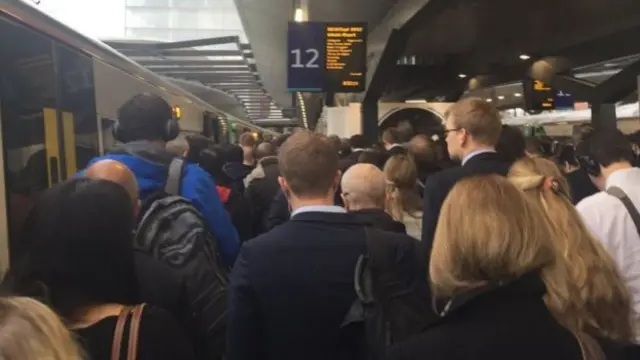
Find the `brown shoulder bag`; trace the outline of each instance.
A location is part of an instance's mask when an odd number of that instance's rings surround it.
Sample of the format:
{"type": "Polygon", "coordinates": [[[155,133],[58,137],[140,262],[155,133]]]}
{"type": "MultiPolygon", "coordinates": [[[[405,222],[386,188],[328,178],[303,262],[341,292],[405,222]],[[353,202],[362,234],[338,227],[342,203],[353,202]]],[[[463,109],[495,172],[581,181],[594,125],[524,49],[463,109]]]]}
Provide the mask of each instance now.
{"type": "Polygon", "coordinates": [[[145,304],[141,304],[134,306],[127,306],[123,307],[119,315],[116,325],[113,338],[111,354],[111,360],[121,360],[121,347],[124,334],[124,329],[126,325],[129,314],[132,314],[132,318],[129,324],[129,334],[127,355],[126,360],[136,360],[137,356],[139,328],[142,314],[145,304]]]}

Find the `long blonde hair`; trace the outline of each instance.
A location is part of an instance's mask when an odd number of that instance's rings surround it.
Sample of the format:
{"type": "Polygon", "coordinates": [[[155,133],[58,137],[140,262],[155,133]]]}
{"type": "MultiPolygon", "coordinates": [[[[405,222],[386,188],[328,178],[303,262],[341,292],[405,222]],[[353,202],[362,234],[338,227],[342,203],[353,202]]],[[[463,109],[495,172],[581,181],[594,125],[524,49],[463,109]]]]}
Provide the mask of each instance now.
{"type": "Polygon", "coordinates": [[[418,218],[422,207],[419,195],[417,193],[415,188],[418,178],[417,166],[411,155],[394,155],[386,161],[384,168],[384,172],[388,187],[388,195],[386,205],[387,212],[397,221],[403,222],[405,214],[418,218]]]}
{"type": "Polygon", "coordinates": [[[0,358],[4,360],[80,360],[84,358],[83,353],[73,337],[56,314],[46,306],[33,299],[25,297],[6,297],[0,299],[0,358]]]}
{"type": "Polygon", "coordinates": [[[488,175],[464,179],[457,183],[450,192],[442,206],[435,234],[433,248],[430,261],[430,274],[433,291],[436,296],[452,297],[472,287],[512,280],[526,273],[543,269],[554,261],[554,252],[548,240],[551,235],[551,231],[538,206],[529,200],[513,185],[504,178],[494,175],[488,175]],[[464,212],[459,208],[464,203],[464,212]]]}
{"type": "Polygon", "coordinates": [[[544,210],[552,226],[553,236],[550,240],[556,250],[557,260],[554,266],[549,269],[559,279],[565,279],[559,288],[551,289],[546,299],[547,304],[558,320],[570,329],[596,336],[602,336],[621,341],[631,341],[634,336],[630,295],[614,261],[600,242],[593,237],[570,201],[569,185],[556,165],[552,162],[541,157],[520,159],[512,167],[508,175],[509,180],[524,192],[531,199],[539,203],[544,210]]]}

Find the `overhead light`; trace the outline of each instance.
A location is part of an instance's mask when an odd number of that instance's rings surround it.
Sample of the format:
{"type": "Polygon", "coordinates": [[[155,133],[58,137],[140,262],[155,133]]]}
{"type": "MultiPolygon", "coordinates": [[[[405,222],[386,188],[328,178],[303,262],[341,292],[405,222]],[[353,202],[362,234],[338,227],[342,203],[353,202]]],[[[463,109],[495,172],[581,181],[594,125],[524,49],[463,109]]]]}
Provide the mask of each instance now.
{"type": "Polygon", "coordinates": [[[522,60],[529,60],[530,58],[530,56],[526,54],[523,54],[519,55],[519,58],[522,60]]]}
{"type": "Polygon", "coordinates": [[[520,97],[523,95],[520,93],[514,93],[513,95],[516,97],[520,97]]]}
{"type": "Polygon", "coordinates": [[[466,78],[468,76],[465,74],[461,73],[457,75],[459,76],[458,77],[462,79],[466,78]]]}
{"type": "Polygon", "coordinates": [[[303,22],[304,20],[304,13],[303,9],[300,8],[296,8],[295,10],[294,17],[294,21],[297,22],[303,22]]]}
{"type": "Polygon", "coordinates": [[[409,99],[411,100],[406,100],[405,103],[427,103],[427,101],[423,99],[412,99],[414,100],[409,99]]]}
{"type": "Polygon", "coordinates": [[[487,102],[492,102],[492,99],[491,98],[487,98],[486,101],[487,102]]]}
{"type": "Polygon", "coordinates": [[[499,100],[503,100],[505,97],[501,95],[497,97],[499,100]]]}

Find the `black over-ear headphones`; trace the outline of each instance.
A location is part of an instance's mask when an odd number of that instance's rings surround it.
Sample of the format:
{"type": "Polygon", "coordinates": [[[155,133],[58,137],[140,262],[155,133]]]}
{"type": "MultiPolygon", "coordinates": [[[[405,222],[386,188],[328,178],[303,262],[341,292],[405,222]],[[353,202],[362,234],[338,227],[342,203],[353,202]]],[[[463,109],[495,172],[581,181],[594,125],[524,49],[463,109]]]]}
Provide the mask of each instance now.
{"type": "MultiPolygon", "coordinates": [[[[162,136],[162,140],[167,142],[173,140],[178,137],[180,132],[180,128],[178,120],[173,117],[166,120],[164,130],[162,136]]],[[[114,138],[118,141],[125,143],[129,142],[134,140],[128,137],[125,130],[120,125],[117,119],[114,124],[112,129],[114,138]]]]}

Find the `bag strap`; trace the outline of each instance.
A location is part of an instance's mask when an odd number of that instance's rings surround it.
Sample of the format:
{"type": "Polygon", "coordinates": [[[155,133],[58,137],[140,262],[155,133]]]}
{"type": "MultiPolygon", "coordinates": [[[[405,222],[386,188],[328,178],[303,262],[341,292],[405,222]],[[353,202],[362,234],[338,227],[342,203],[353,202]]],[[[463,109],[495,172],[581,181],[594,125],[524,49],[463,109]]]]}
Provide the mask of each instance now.
{"type": "Polygon", "coordinates": [[[121,347],[124,329],[128,316],[131,310],[131,306],[124,306],[121,310],[117,321],[113,337],[112,343],[111,356],[111,360],[120,360],[121,347]]]}
{"type": "Polygon", "coordinates": [[[372,303],[376,300],[374,295],[377,291],[376,280],[380,275],[384,276],[388,271],[390,267],[388,248],[386,245],[386,240],[380,237],[378,231],[368,227],[364,227],[366,242],[367,253],[364,257],[360,257],[356,266],[354,283],[357,296],[364,304],[368,304],[372,303]]]}
{"type": "Polygon", "coordinates": [[[607,188],[606,192],[611,195],[619,199],[623,204],[631,217],[633,222],[639,235],[640,235],[640,214],[635,206],[631,200],[625,192],[621,188],[614,186],[607,188]]]}
{"type": "Polygon", "coordinates": [[[129,339],[127,360],[136,360],[138,351],[138,345],[139,331],[141,320],[142,315],[145,304],[139,304],[133,308],[132,313],[132,319],[130,327],[129,335],[129,339]]]}
{"type": "Polygon", "coordinates": [[[180,195],[181,191],[181,184],[182,176],[185,165],[185,160],[180,158],[174,158],[169,165],[168,174],[164,188],[165,192],[171,195],[180,195]]]}
{"type": "Polygon", "coordinates": [[[119,314],[114,333],[111,352],[111,360],[121,360],[121,352],[122,342],[124,335],[124,329],[126,325],[129,314],[132,314],[132,319],[129,325],[129,334],[127,354],[126,360],[137,360],[139,330],[143,311],[145,304],[141,304],[133,307],[131,306],[124,306],[119,314]]]}

